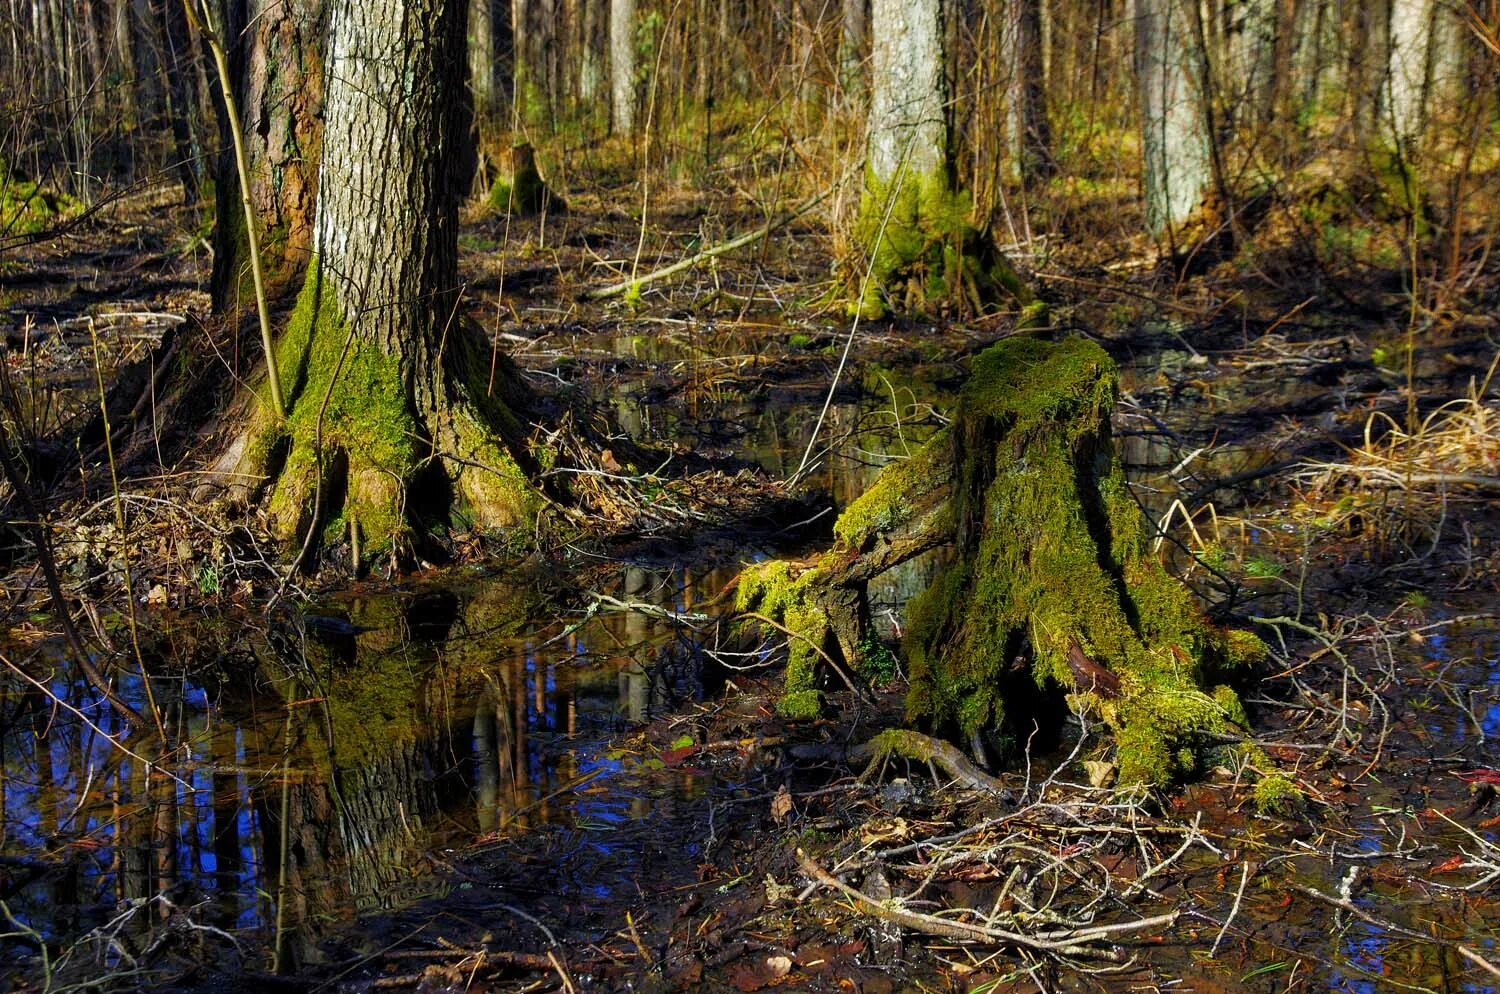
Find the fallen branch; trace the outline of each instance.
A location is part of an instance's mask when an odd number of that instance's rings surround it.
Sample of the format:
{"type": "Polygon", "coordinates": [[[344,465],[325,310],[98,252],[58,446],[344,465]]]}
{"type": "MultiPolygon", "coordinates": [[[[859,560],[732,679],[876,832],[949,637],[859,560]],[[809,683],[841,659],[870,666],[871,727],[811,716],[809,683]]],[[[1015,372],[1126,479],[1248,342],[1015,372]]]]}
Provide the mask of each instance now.
{"type": "Polygon", "coordinates": [[[1288,885],[1292,890],[1345,911],[1385,931],[1403,936],[1412,940],[1451,948],[1461,956],[1496,977],[1500,977],[1500,965],[1480,954],[1470,947],[1458,942],[1444,939],[1436,935],[1418,932],[1372,914],[1352,901],[1293,882],[1288,885]]]}
{"type": "Polygon", "coordinates": [[[829,874],[799,848],[796,853],[801,868],[819,883],[838,891],[871,915],[920,933],[962,941],[1004,945],[1061,955],[1101,958],[1118,963],[1125,959],[1118,950],[1091,948],[1085,944],[1108,936],[1172,925],[1180,915],[1175,911],[1150,918],[1110,925],[1048,933],[1044,936],[1030,936],[991,927],[974,925],[908,911],[874,899],[829,874]]]}
{"type": "Polygon", "coordinates": [[[808,213],[834,193],[841,184],[842,180],[824,192],[800,205],[791,211],[766,223],[759,228],[730,240],[710,247],[690,257],[643,275],[601,288],[590,291],[585,295],[587,299],[600,300],[627,294],[649,284],[692,268],[708,260],[754,243],[808,213]]]}

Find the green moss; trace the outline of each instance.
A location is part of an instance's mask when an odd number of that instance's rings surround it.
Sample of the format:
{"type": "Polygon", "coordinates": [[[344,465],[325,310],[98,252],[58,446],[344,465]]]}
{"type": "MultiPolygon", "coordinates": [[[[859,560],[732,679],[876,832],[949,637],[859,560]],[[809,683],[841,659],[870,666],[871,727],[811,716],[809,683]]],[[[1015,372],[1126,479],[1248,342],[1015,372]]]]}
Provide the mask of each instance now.
{"type": "Polygon", "coordinates": [[[44,189],[34,182],[17,178],[8,171],[4,163],[0,161],[0,234],[15,236],[41,233],[80,213],[83,208],[82,203],[69,195],[44,189]]]}
{"type": "Polygon", "coordinates": [[[350,336],[342,305],[331,285],[323,281],[315,258],[277,348],[283,395],[290,403],[284,431],[292,446],[268,509],[274,532],[284,539],[294,540],[308,523],[317,475],[314,452],[322,452],[325,481],[338,453],[348,462],[344,514],[360,528],[365,548],[373,552],[387,546],[403,532],[402,491],[419,458],[417,426],[398,359],[358,335],[350,336]]]}
{"type": "Polygon", "coordinates": [[[829,638],[830,628],[826,614],[812,601],[812,592],[823,571],[810,567],[793,576],[788,561],[775,560],[747,568],[740,577],[736,601],[738,610],[759,613],[786,627],[792,634],[788,640],[788,658],[778,710],[786,717],[813,717],[821,710],[822,694],[818,687],[820,652],[829,638]]]}
{"type": "Polygon", "coordinates": [[[1253,788],[1252,801],[1256,809],[1263,814],[1278,816],[1284,816],[1292,814],[1302,805],[1304,798],[1303,792],[1291,779],[1280,773],[1275,773],[1261,778],[1253,788]]]}
{"type": "Polygon", "coordinates": [[[867,171],[864,192],[855,225],[855,241],[866,253],[856,264],[862,293],[849,307],[850,316],[876,320],[891,311],[921,311],[945,305],[960,311],[977,311],[1003,294],[1027,304],[1033,300],[1029,289],[988,240],[969,223],[970,201],[967,192],[952,190],[942,172],[929,175],[905,175],[899,185],[879,180],[867,171]]]}

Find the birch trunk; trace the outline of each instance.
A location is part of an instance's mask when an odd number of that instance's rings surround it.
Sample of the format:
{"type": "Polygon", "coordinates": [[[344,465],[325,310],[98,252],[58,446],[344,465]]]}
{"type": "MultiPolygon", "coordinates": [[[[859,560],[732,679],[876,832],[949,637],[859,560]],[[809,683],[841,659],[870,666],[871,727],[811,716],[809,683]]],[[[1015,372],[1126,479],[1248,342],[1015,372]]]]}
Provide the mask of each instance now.
{"type": "Polygon", "coordinates": [[[1393,0],[1390,8],[1388,65],[1385,77],[1385,116],[1397,147],[1408,157],[1416,151],[1426,124],[1426,103],[1429,90],[1430,42],[1433,13],[1433,0],[1393,0]]]}

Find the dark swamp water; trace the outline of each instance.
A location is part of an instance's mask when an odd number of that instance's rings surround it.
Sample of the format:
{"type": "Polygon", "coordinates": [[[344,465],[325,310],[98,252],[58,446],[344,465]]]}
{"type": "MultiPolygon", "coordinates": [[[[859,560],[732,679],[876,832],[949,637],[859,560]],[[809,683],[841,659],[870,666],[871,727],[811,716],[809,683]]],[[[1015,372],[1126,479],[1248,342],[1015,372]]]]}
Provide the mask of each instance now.
{"type": "MultiPolygon", "coordinates": [[[[238,936],[260,969],[279,945],[283,967],[325,960],[322,942],[354,919],[458,891],[483,893],[466,907],[498,916],[500,930],[576,920],[596,940],[616,908],[689,885],[727,800],[766,791],[729,771],[685,768],[630,734],[649,719],[685,714],[720,695],[756,657],[722,654],[719,595],[743,561],[778,552],[776,536],[763,535],[590,566],[594,597],[576,590],[561,609],[554,584],[509,568],[328,593],[265,619],[153,613],[147,619],[159,675],[121,685],[123,697],[161,710],[180,749],[161,760],[80,684],[47,683],[61,708],[13,679],[0,690],[4,729],[0,795],[0,893],[17,932],[33,930],[59,950],[87,933],[99,969],[125,967],[173,907],[198,906],[197,920],[238,936]],[[514,839],[528,840],[499,882],[465,878],[453,854],[514,839]]],[[[1461,771],[1494,765],[1500,733],[1500,635],[1485,598],[1434,596],[1419,613],[1357,629],[1347,655],[1373,688],[1355,722],[1390,745],[1379,769],[1350,796],[1321,798],[1319,828],[1276,843],[1283,878],[1335,893],[1409,928],[1441,928],[1495,951],[1493,887],[1473,887],[1496,841],[1493,827],[1469,833],[1422,813],[1469,801],[1461,771]],[[1448,885],[1431,868],[1460,851],[1482,868],[1448,885]],[[1415,905],[1412,878],[1438,881],[1415,905]]],[[[590,366],[622,427],[638,436],[748,461],[781,478],[801,466],[834,361],[817,338],[768,363],[760,346],[725,335],[582,336],[567,347],[590,366]]],[[[1226,372],[1211,386],[1201,360],[1165,347],[1126,359],[1120,445],[1148,510],[1160,518],[1177,498],[1274,467],[1299,452],[1296,433],[1266,426],[1341,408],[1316,377],[1226,372]]],[[[1196,970],[1202,949],[1172,943],[1152,953],[1158,976],[1191,976],[1191,990],[1495,991],[1468,978],[1451,950],[1391,933],[1352,914],[1288,902],[1286,888],[1262,883],[1239,895],[1241,944],[1230,970],[1196,970]],[[1314,963],[1312,977],[1296,975],[1298,959],[1314,963]]],[[[810,483],[840,508],[934,429],[932,407],[962,379],[961,362],[856,362],[829,412],[810,483]]],[[[1225,914],[1239,882],[1231,854],[1282,829],[1240,817],[1206,787],[1180,796],[1178,807],[1201,806],[1225,862],[1204,859],[1174,894],[1225,914]]],[[[921,563],[872,594],[889,622],[929,575],[921,563]]],[[[1356,396],[1383,391],[1379,375],[1355,362],[1336,387],[1356,396]]],[[[1277,614],[1287,591],[1263,583],[1240,610],[1277,614]]],[[[9,964],[34,963],[35,942],[14,934],[0,945],[9,964]]],[[[1284,549],[1287,536],[1251,528],[1249,542],[1284,549]]],[[[1268,703],[1265,718],[1293,730],[1298,718],[1268,703]]],[[[1342,587],[1328,596],[1347,606],[1357,598],[1342,587]]],[[[1141,977],[1099,983],[1135,990],[1141,977]]],[[[48,654],[47,644],[4,650],[48,654]]]]}

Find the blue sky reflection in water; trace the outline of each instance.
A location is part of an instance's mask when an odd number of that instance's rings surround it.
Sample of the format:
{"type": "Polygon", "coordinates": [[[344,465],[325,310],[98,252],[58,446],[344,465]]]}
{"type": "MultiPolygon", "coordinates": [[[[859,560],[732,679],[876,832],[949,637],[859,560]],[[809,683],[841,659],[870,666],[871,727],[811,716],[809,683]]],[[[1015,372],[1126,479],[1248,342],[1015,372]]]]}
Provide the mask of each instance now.
{"type": "MultiPolygon", "coordinates": [[[[15,684],[6,687],[1,793],[4,854],[27,860],[39,871],[6,901],[21,920],[63,941],[108,919],[120,901],[172,888],[176,899],[211,902],[205,918],[218,927],[263,931],[274,918],[282,805],[289,804],[293,842],[288,909],[314,933],[351,912],[396,904],[424,893],[421,853],[467,846],[478,838],[561,825],[585,838],[587,849],[615,860],[619,828],[650,814],[664,792],[683,798],[701,793],[691,774],[652,767],[645,756],[605,754],[605,742],[631,725],[702,690],[701,681],[668,680],[652,670],[658,647],[678,637],[671,625],[636,614],[601,614],[559,639],[578,616],[518,618],[510,605],[525,599],[482,588],[439,600],[452,617],[435,619],[432,600],[407,594],[344,600],[319,607],[368,629],[328,647],[307,636],[305,658],[289,660],[267,643],[222,672],[154,680],[152,692],[182,744],[151,769],[106,741],[126,731],[122,721],[85,686],[53,680],[48,690],[79,709],[98,730],[15,684]],[[334,796],[331,761],[342,797],[334,796]]],[[[717,591],[729,577],[631,568],[619,586],[666,608],[692,603],[695,585],[717,591]]],[[[121,684],[122,697],[141,705],[146,696],[138,679],[121,684]]],[[[600,898],[625,882],[617,877],[586,886],[600,898]]],[[[139,735],[126,744],[145,757],[156,747],[139,735]]],[[[573,872],[586,875],[586,859],[576,859],[573,872]]]]}

